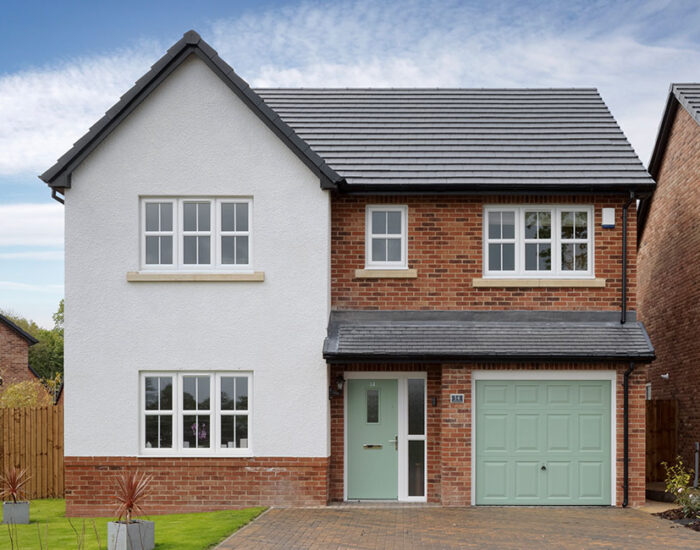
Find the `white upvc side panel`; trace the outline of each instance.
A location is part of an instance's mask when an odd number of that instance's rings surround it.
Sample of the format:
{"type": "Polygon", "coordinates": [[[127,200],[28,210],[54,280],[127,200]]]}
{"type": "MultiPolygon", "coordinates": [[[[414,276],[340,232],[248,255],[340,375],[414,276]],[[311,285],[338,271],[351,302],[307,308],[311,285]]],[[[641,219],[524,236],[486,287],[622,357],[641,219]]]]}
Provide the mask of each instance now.
{"type": "Polygon", "coordinates": [[[73,172],[72,187],[66,194],[65,453],[70,456],[139,454],[139,371],[240,370],[253,373],[254,403],[252,433],[254,456],[328,456],[327,368],[321,354],[329,312],[330,210],[328,193],[320,189],[319,180],[202,61],[190,57],[73,172]],[[126,273],[140,269],[139,196],[253,196],[254,270],[265,272],[265,282],[203,283],[128,283],[126,273]]]}

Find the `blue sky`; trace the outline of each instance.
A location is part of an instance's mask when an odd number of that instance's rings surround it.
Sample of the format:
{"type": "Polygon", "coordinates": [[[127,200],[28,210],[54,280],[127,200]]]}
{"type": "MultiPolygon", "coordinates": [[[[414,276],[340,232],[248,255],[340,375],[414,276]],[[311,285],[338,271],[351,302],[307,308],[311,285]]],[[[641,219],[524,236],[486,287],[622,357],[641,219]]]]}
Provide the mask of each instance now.
{"type": "Polygon", "coordinates": [[[104,113],[187,29],[194,28],[253,86],[325,86],[544,87],[597,86],[645,165],[648,161],[670,82],[700,81],[700,3],[693,0],[585,1],[443,1],[439,0],[310,2],[261,0],[179,2],[175,1],[61,2],[2,0],[0,63],[0,309],[9,309],[50,327],[52,314],[63,294],[62,210],[36,175],[46,169],[104,113]]]}

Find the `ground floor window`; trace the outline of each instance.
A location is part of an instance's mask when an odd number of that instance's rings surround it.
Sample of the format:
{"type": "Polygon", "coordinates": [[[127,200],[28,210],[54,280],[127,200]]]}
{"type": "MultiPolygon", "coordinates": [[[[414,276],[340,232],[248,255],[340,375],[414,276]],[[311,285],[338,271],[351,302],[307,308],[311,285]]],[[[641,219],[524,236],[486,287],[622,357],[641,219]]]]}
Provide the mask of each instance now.
{"type": "Polygon", "coordinates": [[[251,448],[250,437],[252,375],[248,373],[232,372],[199,372],[193,373],[171,372],[143,372],[141,376],[141,451],[145,453],[212,454],[249,454],[251,448]]]}

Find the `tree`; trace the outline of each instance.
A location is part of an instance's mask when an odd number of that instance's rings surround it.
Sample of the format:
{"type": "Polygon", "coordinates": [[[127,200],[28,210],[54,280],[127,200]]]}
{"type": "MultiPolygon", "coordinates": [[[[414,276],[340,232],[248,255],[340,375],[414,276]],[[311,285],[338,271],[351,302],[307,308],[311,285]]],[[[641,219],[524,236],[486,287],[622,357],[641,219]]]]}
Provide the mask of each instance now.
{"type": "Polygon", "coordinates": [[[64,313],[64,299],[61,299],[58,309],[52,316],[54,323],[54,330],[60,331],[62,337],[63,335],[64,313]]]}
{"type": "Polygon", "coordinates": [[[39,380],[26,380],[6,386],[0,395],[0,408],[14,408],[48,406],[54,404],[54,398],[39,380]]]}
{"type": "Polygon", "coordinates": [[[64,341],[63,334],[64,302],[62,299],[57,310],[53,316],[54,324],[53,329],[45,329],[38,326],[34,321],[26,319],[12,312],[2,311],[1,313],[21,328],[36,338],[39,342],[29,347],[29,363],[42,379],[55,379],[57,374],[63,374],[63,357],[64,341]]]}

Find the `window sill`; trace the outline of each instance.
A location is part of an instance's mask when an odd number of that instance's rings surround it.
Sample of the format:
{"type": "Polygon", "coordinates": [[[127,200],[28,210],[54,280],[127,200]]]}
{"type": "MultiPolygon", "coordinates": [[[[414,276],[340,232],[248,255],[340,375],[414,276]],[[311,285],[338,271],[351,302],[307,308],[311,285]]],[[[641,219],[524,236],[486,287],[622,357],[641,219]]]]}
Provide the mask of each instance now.
{"type": "Polygon", "coordinates": [[[601,278],[583,279],[553,279],[505,278],[501,279],[495,278],[475,278],[471,280],[474,287],[489,288],[536,288],[540,287],[559,288],[604,288],[606,285],[606,279],[601,278]]]}
{"type": "Polygon", "coordinates": [[[355,269],[355,278],[360,279],[386,279],[390,278],[403,279],[413,279],[417,278],[417,269],[355,269]]]}
{"type": "Polygon", "coordinates": [[[192,452],[164,452],[160,453],[156,452],[142,452],[137,455],[138,458],[208,458],[250,458],[255,456],[251,451],[239,452],[227,452],[216,453],[208,452],[204,453],[192,452]]]}
{"type": "Polygon", "coordinates": [[[143,272],[127,272],[126,278],[128,282],[264,282],[264,272],[240,273],[211,273],[213,272],[201,273],[143,272]]]}

